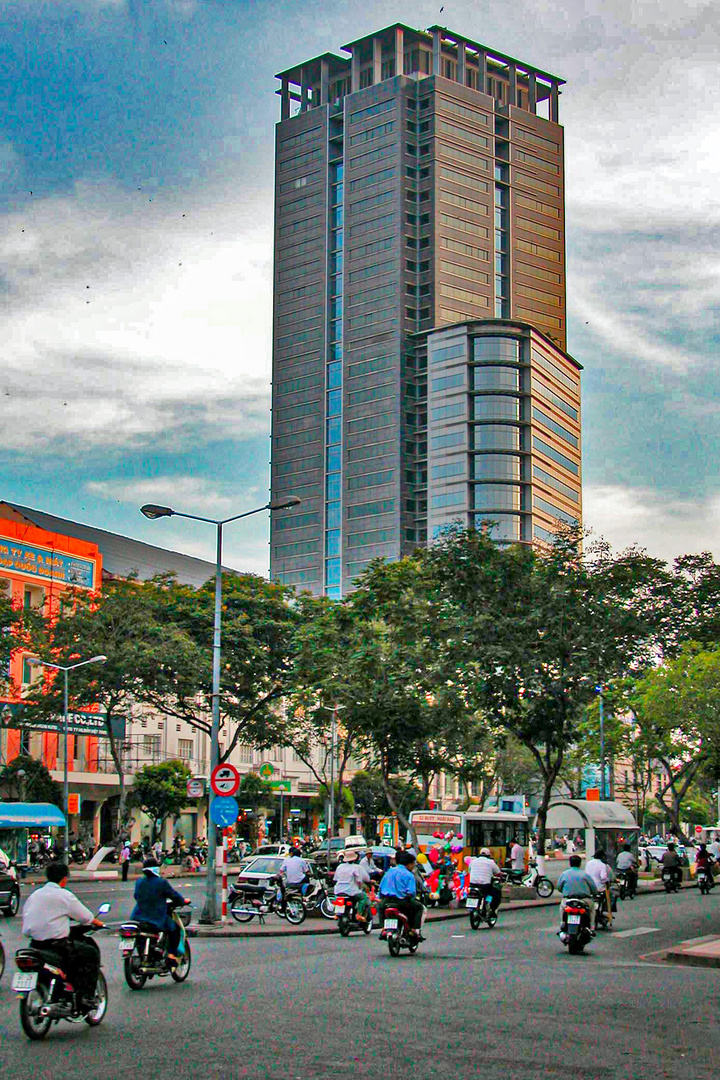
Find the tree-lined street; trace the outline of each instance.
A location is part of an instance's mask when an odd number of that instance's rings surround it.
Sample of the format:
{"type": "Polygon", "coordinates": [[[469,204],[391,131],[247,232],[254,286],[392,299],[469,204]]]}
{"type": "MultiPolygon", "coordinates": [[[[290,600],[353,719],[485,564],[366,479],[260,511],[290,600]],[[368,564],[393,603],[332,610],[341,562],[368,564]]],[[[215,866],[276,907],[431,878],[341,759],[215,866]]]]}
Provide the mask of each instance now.
{"type": "MultiPolygon", "coordinates": [[[[62,1025],[44,1043],[30,1046],[20,1032],[14,1000],[5,977],[0,985],[0,1033],[6,1070],[19,1079],[56,1077],[59,1070],[89,1080],[170,1074],[177,1078],[248,1077],[270,1080],[316,1077],[437,1077],[478,1075],[489,1080],[551,1076],[584,1080],[708,1080],[716,1075],[720,1038],[717,1022],[718,970],[686,968],[643,959],[685,938],[720,932],[720,902],[716,893],[705,900],[693,888],[675,896],[651,895],[621,905],[616,932],[598,937],[583,957],[568,957],[555,936],[557,906],[503,914],[494,930],[471,931],[465,918],[430,926],[418,955],[391,959],[376,933],[366,938],[319,937],[193,941],[193,968],[187,984],[152,983],[135,995],[124,984],[115,935],[102,935],[103,962],[110,989],[110,1009],[98,1030],[62,1025]]],[[[0,928],[8,953],[19,943],[20,922],[3,921],[0,928]]],[[[85,896],[97,886],[77,885],[85,896]]]]}

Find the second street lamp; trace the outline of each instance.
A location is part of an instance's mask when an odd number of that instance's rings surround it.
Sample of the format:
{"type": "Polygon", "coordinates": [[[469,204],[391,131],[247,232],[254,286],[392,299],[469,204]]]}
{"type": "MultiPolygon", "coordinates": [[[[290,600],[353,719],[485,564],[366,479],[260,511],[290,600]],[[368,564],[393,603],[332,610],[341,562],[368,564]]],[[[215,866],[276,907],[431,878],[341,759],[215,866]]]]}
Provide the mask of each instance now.
{"type": "Polygon", "coordinates": [[[69,800],[68,755],[68,737],[69,733],[68,712],[68,672],[93,663],[105,663],[108,657],[104,655],[98,655],[87,660],[65,666],[54,663],[37,658],[33,658],[34,663],[62,672],[64,677],[63,698],[64,705],[63,709],[64,723],[64,767],[63,800],[65,819],[64,837],[65,841],[65,859],[69,861],[69,816],[68,812],[69,800]]]}
{"type": "MultiPolygon", "coordinates": [[[[193,520],[214,524],[217,530],[215,585],[215,598],[212,663],[211,722],[210,774],[219,763],[220,688],[221,626],[222,596],[222,535],[223,525],[267,510],[271,511],[290,508],[300,505],[301,501],[298,496],[290,495],[273,500],[258,508],[221,520],[180,512],[168,507],[155,504],[146,504],[141,507],[141,513],[150,520],[166,517],[177,516],[193,520]]],[[[214,923],[217,919],[216,844],[209,841],[206,869],[206,900],[200,919],[200,923],[214,923]]],[[[210,823],[208,823],[208,840],[210,840],[210,823]]]]}

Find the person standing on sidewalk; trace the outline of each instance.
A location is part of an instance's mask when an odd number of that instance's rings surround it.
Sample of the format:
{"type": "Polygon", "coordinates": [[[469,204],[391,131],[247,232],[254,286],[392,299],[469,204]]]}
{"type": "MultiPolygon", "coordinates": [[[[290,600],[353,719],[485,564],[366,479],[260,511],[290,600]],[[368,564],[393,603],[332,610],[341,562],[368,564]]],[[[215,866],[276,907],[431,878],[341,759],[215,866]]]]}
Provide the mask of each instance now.
{"type": "Polygon", "coordinates": [[[125,840],[123,843],[120,854],[119,859],[121,866],[122,881],[127,883],[130,861],[130,848],[129,841],[125,840]]]}

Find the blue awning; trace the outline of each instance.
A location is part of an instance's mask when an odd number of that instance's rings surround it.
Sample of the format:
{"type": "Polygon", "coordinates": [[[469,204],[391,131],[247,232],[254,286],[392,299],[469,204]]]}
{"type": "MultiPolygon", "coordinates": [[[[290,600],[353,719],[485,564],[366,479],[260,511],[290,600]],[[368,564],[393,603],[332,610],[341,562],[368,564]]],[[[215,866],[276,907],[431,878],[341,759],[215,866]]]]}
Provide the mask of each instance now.
{"type": "Polygon", "coordinates": [[[0,829],[15,828],[54,827],[65,826],[65,816],[59,808],[52,804],[42,803],[0,802],[0,829]]]}

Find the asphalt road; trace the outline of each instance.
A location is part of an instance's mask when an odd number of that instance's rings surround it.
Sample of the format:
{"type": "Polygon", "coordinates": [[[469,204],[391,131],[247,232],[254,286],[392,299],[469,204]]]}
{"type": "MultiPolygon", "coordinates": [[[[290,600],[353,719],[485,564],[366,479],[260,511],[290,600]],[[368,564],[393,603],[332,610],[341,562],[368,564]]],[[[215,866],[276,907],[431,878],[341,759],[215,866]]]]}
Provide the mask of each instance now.
{"type": "MultiPolygon", "coordinates": [[[[557,907],[507,913],[493,930],[471,931],[465,919],[432,925],[417,955],[392,959],[376,935],[276,939],[192,940],[193,968],[188,982],[179,986],[163,979],[134,994],[123,983],[116,936],[100,937],[111,1002],[105,1023],[96,1030],[62,1024],[41,1044],[29,1044],[19,1029],[16,1003],[9,989],[10,966],[0,985],[0,1060],[8,1077],[41,1080],[62,1074],[93,1080],[164,1077],[274,1080],[399,1077],[535,1080],[541,1076],[572,1080],[707,1080],[716,1077],[720,1050],[718,1015],[719,970],[677,967],[641,959],[682,939],[720,932],[720,889],[705,899],[694,888],[675,896],[651,895],[622,904],[615,932],[598,937],[584,956],[570,957],[555,938],[557,907]]],[[[130,888],[78,884],[77,892],[118,901],[130,888]]],[[[0,930],[9,955],[20,941],[20,920],[0,920],[0,930]]]]}

